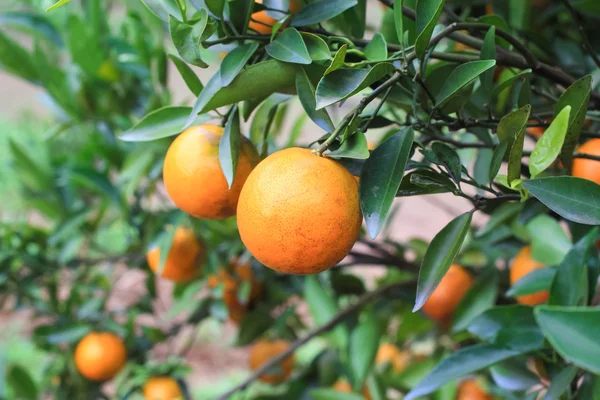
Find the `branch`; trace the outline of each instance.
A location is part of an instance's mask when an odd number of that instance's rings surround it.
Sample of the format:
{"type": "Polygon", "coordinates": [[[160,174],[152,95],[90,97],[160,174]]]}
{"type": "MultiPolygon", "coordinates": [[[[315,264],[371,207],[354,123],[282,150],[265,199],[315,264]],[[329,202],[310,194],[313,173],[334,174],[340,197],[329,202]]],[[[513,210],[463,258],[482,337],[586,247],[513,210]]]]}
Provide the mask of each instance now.
{"type": "Polygon", "coordinates": [[[578,29],[583,41],[583,47],[587,50],[597,66],[600,68],[600,60],[594,50],[587,36],[583,27],[583,22],[576,10],[573,7],[568,0],[561,0],[563,4],[567,9],[570,13],[578,29]]]}
{"type": "Polygon", "coordinates": [[[274,357],[255,371],[246,379],[241,383],[228,391],[219,396],[216,400],[226,400],[235,393],[244,389],[266,372],[289,356],[300,347],[308,342],[315,337],[331,330],[348,317],[370,302],[375,300],[383,295],[390,290],[414,285],[415,281],[409,281],[405,282],[397,282],[382,286],[375,290],[366,294],[359,298],[357,302],[343,310],[322,326],[311,331],[305,336],[292,343],[288,349],[274,357]]]}

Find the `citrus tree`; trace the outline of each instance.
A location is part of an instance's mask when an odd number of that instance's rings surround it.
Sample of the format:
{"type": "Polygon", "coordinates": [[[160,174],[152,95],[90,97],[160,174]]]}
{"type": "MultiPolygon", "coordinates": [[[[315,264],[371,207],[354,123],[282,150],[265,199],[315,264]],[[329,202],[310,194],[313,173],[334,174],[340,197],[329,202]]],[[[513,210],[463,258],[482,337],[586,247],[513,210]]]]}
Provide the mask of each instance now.
{"type": "MultiPolygon", "coordinates": [[[[596,89],[600,63],[595,25],[600,17],[600,3],[594,0],[529,1],[437,0],[128,0],[122,4],[60,1],[41,14],[46,2],[30,0],[0,15],[0,63],[4,70],[44,88],[57,124],[44,141],[45,157],[34,158],[17,139],[10,142],[13,170],[19,178],[28,224],[16,219],[2,223],[0,292],[8,307],[32,309],[35,343],[51,355],[42,380],[35,380],[19,363],[5,366],[6,398],[192,398],[185,358],[199,323],[210,317],[237,326],[235,346],[250,346],[248,376],[217,399],[586,399],[600,399],[599,278],[600,170],[600,93],[596,89]],[[467,212],[450,217],[428,243],[417,237],[403,242],[392,239],[396,197],[439,195],[470,205],[467,212]],[[195,100],[192,106],[173,104],[167,70],[176,69],[195,100]],[[144,288],[125,303],[113,301],[124,291],[118,281],[138,269],[144,288]],[[162,281],[171,281],[173,303],[167,311],[156,308],[162,281]],[[384,272],[374,281],[355,266],[375,266],[384,272]],[[202,83],[197,68],[210,68],[213,76],[202,83]],[[184,341],[164,355],[156,349],[184,341]],[[315,141],[309,144],[302,132],[311,131],[315,141]]],[[[428,219],[419,206],[409,211],[428,219]]]]}

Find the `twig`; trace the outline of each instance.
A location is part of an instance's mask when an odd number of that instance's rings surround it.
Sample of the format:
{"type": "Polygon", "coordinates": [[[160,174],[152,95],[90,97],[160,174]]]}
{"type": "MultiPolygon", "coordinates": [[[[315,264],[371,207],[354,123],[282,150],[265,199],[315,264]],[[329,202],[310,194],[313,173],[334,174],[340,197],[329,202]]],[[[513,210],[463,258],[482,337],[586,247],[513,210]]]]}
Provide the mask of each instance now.
{"type": "Polygon", "coordinates": [[[594,50],[587,36],[583,27],[583,22],[577,11],[573,7],[568,0],[561,0],[563,4],[567,9],[570,13],[578,29],[583,41],[583,47],[587,50],[594,61],[596,66],[600,68],[600,60],[594,50]]]}
{"type": "Polygon", "coordinates": [[[408,282],[397,282],[382,286],[376,290],[368,293],[359,298],[357,302],[350,306],[340,312],[326,323],[320,327],[313,330],[303,337],[292,343],[289,348],[268,361],[255,371],[247,378],[242,382],[228,391],[219,396],[216,400],[227,400],[235,393],[246,388],[249,385],[270,369],[285,359],[300,347],[308,342],[315,337],[332,329],[345,319],[357,311],[366,304],[380,297],[387,292],[393,289],[400,288],[404,286],[415,285],[413,280],[408,282]]]}

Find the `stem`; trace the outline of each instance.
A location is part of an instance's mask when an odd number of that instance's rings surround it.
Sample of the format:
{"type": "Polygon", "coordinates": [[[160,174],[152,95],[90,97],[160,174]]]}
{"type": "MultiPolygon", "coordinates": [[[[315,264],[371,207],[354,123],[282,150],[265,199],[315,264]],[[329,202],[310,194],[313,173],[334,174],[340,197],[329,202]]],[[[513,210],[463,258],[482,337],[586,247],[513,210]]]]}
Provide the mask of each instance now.
{"type": "Polygon", "coordinates": [[[395,84],[402,76],[397,70],[390,78],[362,99],[356,107],[348,114],[344,118],[332,133],[314,152],[316,155],[321,156],[324,151],[332,144],[344,129],[352,120],[354,118],[361,114],[368,104],[371,102],[383,92],[395,84]]]}
{"type": "Polygon", "coordinates": [[[396,282],[380,287],[374,291],[368,293],[359,298],[357,302],[343,310],[323,325],[313,330],[303,337],[292,343],[289,348],[271,359],[256,370],[246,379],[241,383],[218,397],[217,400],[225,400],[231,397],[235,393],[246,388],[249,385],[270,369],[285,359],[300,347],[308,342],[315,337],[323,333],[330,331],[345,319],[356,312],[365,305],[375,300],[391,290],[415,284],[413,280],[409,282],[396,282]]]}
{"type": "Polygon", "coordinates": [[[594,50],[587,36],[583,27],[583,22],[581,18],[577,12],[573,7],[568,0],[561,0],[563,4],[567,9],[570,13],[575,23],[582,38],[584,47],[588,52],[594,61],[596,66],[600,68],[600,60],[594,50]]]}

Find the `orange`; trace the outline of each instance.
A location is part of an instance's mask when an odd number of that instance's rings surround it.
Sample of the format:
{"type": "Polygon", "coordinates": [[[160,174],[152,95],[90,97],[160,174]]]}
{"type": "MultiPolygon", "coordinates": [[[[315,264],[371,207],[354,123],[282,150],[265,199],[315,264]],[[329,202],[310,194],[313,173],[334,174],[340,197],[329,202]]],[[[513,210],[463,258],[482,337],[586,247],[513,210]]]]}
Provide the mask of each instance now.
{"type": "MultiPolygon", "coordinates": [[[[267,14],[266,10],[262,10],[254,13],[252,15],[248,25],[249,28],[261,34],[271,34],[273,25],[277,22],[277,19],[272,17],[267,14]]],[[[291,14],[295,14],[302,8],[302,4],[301,0],[291,0],[290,2],[289,11],[291,14]]],[[[255,0],[255,3],[262,4],[262,0],[255,0]]]]}
{"type": "Polygon", "coordinates": [[[240,285],[246,282],[250,282],[251,287],[248,301],[252,301],[259,297],[262,287],[261,283],[253,279],[252,269],[249,263],[243,264],[234,263],[233,267],[234,273],[230,273],[227,269],[221,268],[216,275],[209,276],[208,281],[208,286],[212,289],[223,283],[224,287],[223,294],[223,300],[228,309],[230,319],[235,322],[240,322],[244,315],[247,309],[247,304],[242,303],[238,298],[238,293],[240,285]]]}
{"type": "MultiPolygon", "coordinates": [[[[200,273],[201,265],[206,261],[206,251],[204,247],[195,237],[192,231],[183,227],[178,227],[175,233],[172,244],[160,277],[176,282],[185,282],[194,279],[200,273]]],[[[160,264],[160,251],[159,247],[153,247],[147,254],[147,261],[152,271],[156,272],[160,264]]]]}
{"type": "MultiPolygon", "coordinates": [[[[516,256],[512,264],[510,272],[510,284],[513,285],[522,278],[536,269],[543,268],[545,265],[535,260],[531,256],[531,246],[525,246],[516,256]]],[[[531,305],[531,306],[547,302],[549,295],[549,291],[542,291],[540,292],[517,297],[517,301],[522,304],[531,305]]]]}
{"type": "Polygon", "coordinates": [[[352,247],[360,232],[362,217],[359,204],[358,184],[350,172],[338,162],[330,158],[317,156],[307,149],[299,148],[289,148],[274,153],[261,162],[250,174],[241,192],[237,212],[239,233],[248,250],[263,264],[279,272],[294,274],[314,274],[330,268],[345,257],[352,247]]]}
{"type": "Polygon", "coordinates": [[[234,181],[230,190],[219,162],[219,144],[224,128],[215,125],[205,124],[198,126],[190,127],[177,137],[170,146],[165,158],[163,170],[163,178],[167,192],[177,207],[187,213],[199,218],[212,219],[223,219],[234,215],[240,192],[248,175],[259,160],[258,154],[249,140],[241,135],[241,147],[234,181]]]}
{"type": "Polygon", "coordinates": [[[474,380],[467,380],[462,382],[459,386],[457,395],[456,400],[492,400],[493,398],[484,391],[481,388],[478,383],[474,380]]]}
{"type": "Polygon", "coordinates": [[[158,377],[152,377],[143,385],[143,395],[146,400],[172,400],[183,399],[183,394],[177,381],[171,377],[163,376],[158,377]]]}
{"type": "MultiPolygon", "coordinates": [[[[344,379],[338,379],[331,388],[339,392],[348,393],[352,393],[352,387],[348,381],[344,379]]],[[[368,400],[372,400],[371,399],[370,393],[366,385],[363,389],[363,397],[368,400]]]]}
{"type": "MultiPolygon", "coordinates": [[[[596,183],[600,184],[600,161],[578,158],[574,158],[572,165],[572,176],[578,177],[590,180],[596,183]]],[[[596,156],[600,156],[600,139],[593,139],[586,142],[586,143],[579,147],[578,152],[581,153],[588,154],[596,156]]]]}
{"type": "Polygon", "coordinates": [[[441,322],[447,320],[453,313],[462,299],[473,285],[473,279],[469,273],[463,268],[456,264],[452,264],[448,271],[430,297],[422,308],[425,314],[434,320],[441,322]]]}
{"type": "Polygon", "coordinates": [[[94,381],[104,381],[110,379],[116,375],[126,363],[127,353],[123,340],[118,336],[109,332],[93,332],[88,334],[77,344],[74,355],[75,364],[79,372],[88,379],[94,381]]]}
{"type": "MultiPolygon", "coordinates": [[[[258,340],[253,346],[250,351],[249,358],[249,363],[251,370],[256,370],[262,366],[270,360],[288,349],[290,345],[287,341],[283,340],[270,341],[266,340],[258,340]]],[[[294,359],[293,353],[291,355],[284,359],[280,364],[276,365],[271,369],[264,373],[259,379],[264,382],[267,383],[275,384],[283,382],[287,377],[289,377],[293,369],[294,359]]]]}
{"type": "Polygon", "coordinates": [[[388,343],[384,343],[380,345],[377,353],[375,361],[377,365],[381,365],[386,363],[390,363],[394,372],[399,373],[403,371],[407,367],[410,360],[410,356],[408,352],[402,351],[396,346],[392,344],[388,343]]]}

